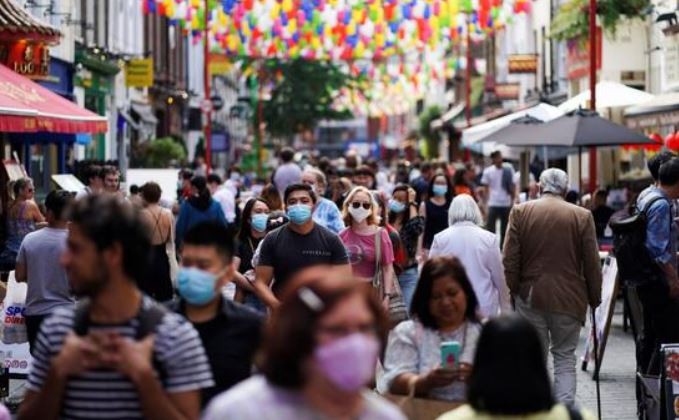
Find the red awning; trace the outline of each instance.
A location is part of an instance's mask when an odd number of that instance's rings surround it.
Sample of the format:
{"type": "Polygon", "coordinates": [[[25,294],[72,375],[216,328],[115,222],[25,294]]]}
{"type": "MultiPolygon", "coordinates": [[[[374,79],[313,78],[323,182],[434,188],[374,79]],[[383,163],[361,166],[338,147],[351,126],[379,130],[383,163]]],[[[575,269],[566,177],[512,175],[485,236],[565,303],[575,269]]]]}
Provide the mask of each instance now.
{"type": "Polygon", "coordinates": [[[31,132],[76,133],[102,133],[108,130],[107,119],[90,111],[85,109],[27,78],[16,73],[4,66],[0,65],[0,131],[7,132],[31,132]]]}

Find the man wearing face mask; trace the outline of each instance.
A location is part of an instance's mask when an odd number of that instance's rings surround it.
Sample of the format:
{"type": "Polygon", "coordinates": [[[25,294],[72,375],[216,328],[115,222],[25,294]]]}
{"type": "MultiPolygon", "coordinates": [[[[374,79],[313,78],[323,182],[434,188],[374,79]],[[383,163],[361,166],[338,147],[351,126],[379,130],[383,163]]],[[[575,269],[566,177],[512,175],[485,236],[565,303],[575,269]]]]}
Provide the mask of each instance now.
{"type": "Polygon", "coordinates": [[[179,301],[173,302],[172,309],[187,318],[198,332],[206,352],[214,380],[216,385],[202,390],[202,404],[203,408],[215,396],[249,377],[251,373],[254,355],[259,345],[261,329],[263,320],[259,314],[243,305],[224,298],[222,290],[227,283],[233,279],[235,270],[233,262],[234,246],[233,236],[225,226],[216,223],[206,222],[197,225],[189,230],[184,240],[182,251],[182,265],[178,274],[178,285],[179,301]]]}
{"type": "Polygon", "coordinates": [[[260,255],[256,270],[255,290],[260,299],[271,308],[279,305],[278,299],[291,276],[303,268],[321,264],[328,264],[334,266],[333,271],[350,276],[352,271],[347,252],[339,237],[327,229],[315,223],[312,218],[313,209],[317,201],[316,195],[310,186],[302,184],[292,184],[285,190],[284,199],[286,210],[290,223],[267,234],[260,246],[260,255]],[[276,279],[272,291],[269,288],[274,277],[276,279]]]}

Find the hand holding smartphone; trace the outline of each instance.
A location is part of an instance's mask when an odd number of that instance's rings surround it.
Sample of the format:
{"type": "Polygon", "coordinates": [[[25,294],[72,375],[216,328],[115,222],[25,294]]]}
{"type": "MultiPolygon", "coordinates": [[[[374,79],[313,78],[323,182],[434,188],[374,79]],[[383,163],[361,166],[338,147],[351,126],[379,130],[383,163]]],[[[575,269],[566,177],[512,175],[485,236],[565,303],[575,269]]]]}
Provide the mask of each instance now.
{"type": "Polygon", "coordinates": [[[461,349],[461,344],[457,341],[449,341],[440,343],[441,359],[441,366],[446,369],[455,369],[459,368],[460,363],[461,349]]]}

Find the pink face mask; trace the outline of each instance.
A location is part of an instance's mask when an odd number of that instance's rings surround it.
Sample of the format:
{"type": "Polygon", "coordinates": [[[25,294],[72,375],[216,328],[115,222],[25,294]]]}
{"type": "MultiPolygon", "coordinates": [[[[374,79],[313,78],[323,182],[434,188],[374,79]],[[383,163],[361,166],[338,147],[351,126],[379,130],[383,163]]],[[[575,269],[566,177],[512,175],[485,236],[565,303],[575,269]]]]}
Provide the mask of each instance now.
{"type": "Polygon", "coordinates": [[[377,338],[361,333],[354,333],[319,347],[315,350],[314,359],[317,365],[326,377],[338,388],[344,391],[353,392],[360,390],[374,376],[379,346],[377,338]]]}

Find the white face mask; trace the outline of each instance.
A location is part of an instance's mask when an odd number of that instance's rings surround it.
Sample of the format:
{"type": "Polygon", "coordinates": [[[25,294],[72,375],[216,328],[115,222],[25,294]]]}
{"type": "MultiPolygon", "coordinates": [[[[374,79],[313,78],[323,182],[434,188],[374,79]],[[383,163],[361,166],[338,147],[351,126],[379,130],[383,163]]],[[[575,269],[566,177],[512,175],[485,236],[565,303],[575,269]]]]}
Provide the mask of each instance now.
{"type": "Polygon", "coordinates": [[[371,211],[370,209],[366,209],[362,207],[357,208],[351,207],[350,206],[349,211],[349,212],[352,217],[357,223],[361,223],[364,220],[370,215],[371,211]]]}

